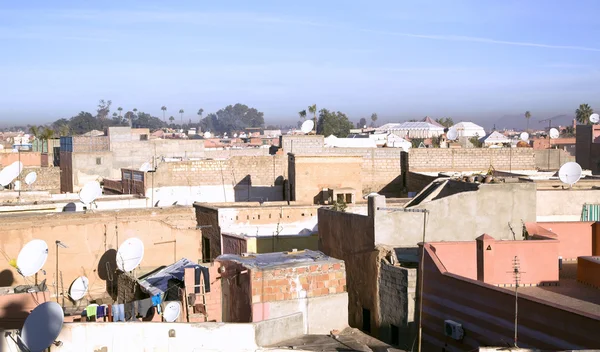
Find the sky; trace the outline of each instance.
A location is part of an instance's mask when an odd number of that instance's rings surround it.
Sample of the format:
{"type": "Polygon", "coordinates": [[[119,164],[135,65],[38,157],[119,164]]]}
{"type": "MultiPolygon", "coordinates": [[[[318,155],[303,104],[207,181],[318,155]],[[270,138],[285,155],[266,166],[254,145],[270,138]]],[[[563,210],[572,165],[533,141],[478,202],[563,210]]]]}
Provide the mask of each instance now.
{"type": "Polygon", "coordinates": [[[377,112],[380,122],[397,122],[426,116],[451,117],[456,120],[494,121],[506,115],[521,115],[528,109],[534,118],[573,113],[581,102],[600,107],[600,27],[597,23],[600,1],[523,0],[315,1],[96,1],[3,1],[0,10],[0,125],[50,122],[83,111],[95,112],[98,99],[112,100],[114,108],[135,109],[161,116],[160,106],[168,106],[167,117],[185,109],[184,119],[196,119],[199,107],[207,113],[240,102],[264,112],[266,123],[296,123],[299,111],[310,105],[346,113],[353,122],[377,112]]]}

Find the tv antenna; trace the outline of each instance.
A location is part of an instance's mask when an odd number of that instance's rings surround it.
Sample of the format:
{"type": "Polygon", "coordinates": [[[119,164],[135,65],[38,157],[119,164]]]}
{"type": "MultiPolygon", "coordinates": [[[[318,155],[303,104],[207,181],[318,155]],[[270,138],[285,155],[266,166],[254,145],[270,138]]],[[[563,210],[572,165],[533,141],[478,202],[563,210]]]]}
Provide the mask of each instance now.
{"type": "Polygon", "coordinates": [[[520,271],[520,262],[517,256],[515,256],[512,262],[513,270],[509,273],[513,274],[515,285],[515,309],[514,332],[514,347],[518,347],[517,343],[518,339],[518,288],[521,281],[521,274],[526,272],[520,271]]]}
{"type": "Polygon", "coordinates": [[[564,183],[569,185],[570,188],[579,181],[582,175],[582,168],[578,163],[574,162],[567,162],[561,166],[558,173],[560,181],[564,183]]]}
{"type": "Polygon", "coordinates": [[[47,349],[52,345],[61,346],[62,342],[56,340],[62,329],[64,318],[64,312],[61,306],[55,302],[46,302],[37,306],[29,315],[26,319],[23,327],[17,337],[17,345],[25,347],[25,351],[43,351],[47,349]]]}

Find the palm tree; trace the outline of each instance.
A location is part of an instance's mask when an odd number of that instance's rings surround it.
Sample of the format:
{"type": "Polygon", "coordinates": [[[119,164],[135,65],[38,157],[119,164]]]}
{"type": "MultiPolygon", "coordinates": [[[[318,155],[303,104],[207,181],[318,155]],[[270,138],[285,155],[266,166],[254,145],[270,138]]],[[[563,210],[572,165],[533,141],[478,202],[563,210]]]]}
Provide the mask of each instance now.
{"type": "Polygon", "coordinates": [[[33,137],[38,138],[39,134],[40,134],[40,130],[37,126],[33,125],[29,128],[30,135],[31,134],[33,137]]]}
{"type": "Polygon", "coordinates": [[[167,107],[166,106],[162,106],[161,109],[163,112],[163,121],[167,122],[166,121],[165,118],[165,114],[167,110],[167,107]]]}
{"type": "Polygon", "coordinates": [[[113,118],[115,118],[119,115],[115,112],[112,114],[113,118]]]}
{"type": "Polygon", "coordinates": [[[170,116],[169,120],[171,123],[172,124],[174,123],[172,122],[176,119],[172,116],[170,116]]]}
{"type": "Polygon", "coordinates": [[[48,127],[44,127],[44,128],[40,135],[40,139],[43,140],[47,140],[51,139],[54,135],[54,131],[50,128],[48,127]]]}
{"type": "Polygon", "coordinates": [[[316,104],[314,104],[308,107],[308,109],[309,113],[313,114],[314,126],[316,132],[317,120],[316,116],[317,108],[316,104]]]}
{"type": "Polygon", "coordinates": [[[306,110],[303,110],[298,113],[300,117],[301,120],[305,120],[307,115],[307,114],[306,110]]]}
{"type": "Polygon", "coordinates": [[[70,134],[70,129],[68,125],[64,124],[59,127],[59,135],[62,136],[69,136],[70,134]]]}
{"type": "Polygon", "coordinates": [[[531,115],[530,111],[526,111],[524,115],[526,119],[527,123],[527,131],[529,131],[529,121],[531,117],[531,115]]]}
{"type": "Polygon", "coordinates": [[[371,122],[372,127],[375,127],[375,124],[378,118],[378,117],[377,113],[373,113],[371,116],[372,124],[371,122]]]}
{"type": "Polygon", "coordinates": [[[577,110],[576,111],[576,119],[579,124],[590,124],[590,123],[589,119],[590,115],[594,113],[592,108],[587,104],[581,104],[577,110]]]}
{"type": "Polygon", "coordinates": [[[136,116],[137,116],[137,113],[138,109],[136,108],[134,108],[133,111],[136,116]]]}
{"type": "Polygon", "coordinates": [[[183,119],[184,109],[180,109],[179,112],[181,115],[181,119],[180,117],[182,128],[183,126],[183,119]]]}
{"type": "Polygon", "coordinates": [[[119,112],[119,117],[123,116],[122,115],[122,112],[123,108],[122,107],[118,107],[117,109],[119,112]]]}
{"type": "Polygon", "coordinates": [[[202,108],[200,108],[197,113],[197,115],[199,116],[200,122],[202,119],[202,115],[204,111],[202,108]]]}

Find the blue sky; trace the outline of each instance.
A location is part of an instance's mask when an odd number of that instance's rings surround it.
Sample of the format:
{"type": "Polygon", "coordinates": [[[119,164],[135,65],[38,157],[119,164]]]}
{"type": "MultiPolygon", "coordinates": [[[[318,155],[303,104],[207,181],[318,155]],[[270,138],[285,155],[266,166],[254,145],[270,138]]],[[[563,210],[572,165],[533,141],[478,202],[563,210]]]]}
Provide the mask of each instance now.
{"type": "Polygon", "coordinates": [[[51,1],[3,2],[0,12],[0,124],[49,122],[61,117],[69,117],[82,110],[94,111],[98,99],[108,99],[127,110],[135,108],[158,115],[163,104],[173,116],[182,107],[186,112],[185,117],[194,118],[199,107],[210,113],[229,104],[241,102],[265,112],[267,122],[296,122],[298,111],[311,104],[345,112],[353,121],[377,111],[382,121],[400,121],[427,115],[437,117],[450,116],[457,120],[496,120],[502,116],[532,111],[535,118],[573,112],[581,102],[600,107],[600,27],[597,23],[600,1],[527,0],[467,1],[456,0],[382,1],[171,1],[87,1],[51,1]]]}

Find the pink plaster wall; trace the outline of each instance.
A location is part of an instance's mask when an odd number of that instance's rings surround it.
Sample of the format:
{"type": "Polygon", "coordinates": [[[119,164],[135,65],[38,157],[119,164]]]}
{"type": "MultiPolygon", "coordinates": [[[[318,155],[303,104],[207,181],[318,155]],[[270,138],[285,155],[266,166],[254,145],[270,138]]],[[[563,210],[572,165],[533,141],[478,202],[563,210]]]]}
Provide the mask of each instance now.
{"type": "Polygon", "coordinates": [[[594,257],[588,256],[586,257],[579,257],[577,263],[577,279],[578,281],[595,287],[600,289],[600,257],[594,257]]]}
{"type": "Polygon", "coordinates": [[[22,328],[24,322],[28,315],[36,306],[49,300],[50,296],[49,292],[39,292],[35,293],[30,293],[12,294],[0,295],[0,328],[7,329],[18,329],[22,328]]]}
{"type": "MultiPolygon", "coordinates": [[[[541,237],[553,237],[548,232],[556,234],[556,238],[560,241],[559,245],[558,254],[565,260],[575,260],[580,256],[592,256],[592,226],[595,222],[537,222],[537,228],[531,228],[531,230],[537,232],[539,236],[535,236],[534,239],[541,237]]],[[[528,233],[533,234],[528,227],[528,233]]]]}
{"type": "Polygon", "coordinates": [[[472,279],[477,279],[477,262],[476,241],[462,241],[460,242],[441,242],[431,243],[431,247],[434,252],[442,262],[445,269],[449,272],[472,279]]]}
{"type": "Polygon", "coordinates": [[[520,282],[523,284],[538,284],[559,281],[558,249],[559,251],[559,241],[553,240],[539,240],[537,241],[495,241],[492,245],[492,251],[485,252],[493,252],[493,261],[488,264],[493,266],[492,270],[493,274],[490,278],[486,278],[485,282],[493,284],[512,284],[515,282],[513,272],[513,261],[515,256],[517,256],[520,264],[521,278],[520,282]]]}

